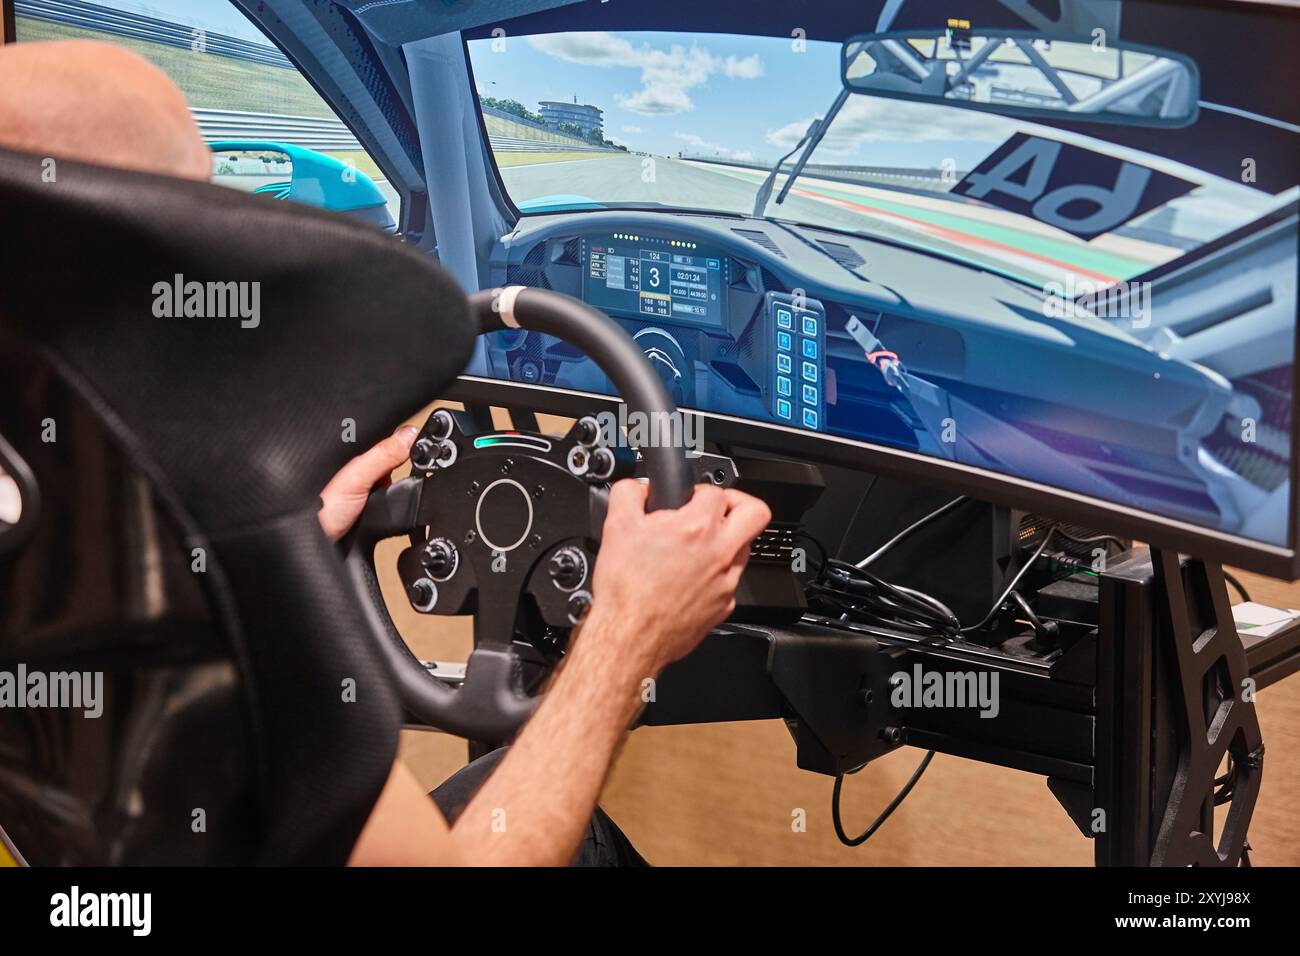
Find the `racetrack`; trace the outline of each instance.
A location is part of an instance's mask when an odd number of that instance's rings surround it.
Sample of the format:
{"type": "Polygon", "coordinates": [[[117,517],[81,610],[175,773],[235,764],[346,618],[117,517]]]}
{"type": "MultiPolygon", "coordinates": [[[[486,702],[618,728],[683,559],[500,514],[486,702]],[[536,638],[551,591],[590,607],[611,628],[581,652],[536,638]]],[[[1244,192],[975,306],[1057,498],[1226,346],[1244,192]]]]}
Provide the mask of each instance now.
{"type": "MultiPolygon", "coordinates": [[[[801,177],[783,204],[769,203],[766,215],[848,230],[858,230],[901,242],[920,243],[1032,281],[1060,280],[1064,272],[1102,284],[1127,279],[1179,253],[1176,249],[1108,235],[1087,243],[1060,231],[991,207],[945,199],[942,194],[912,192],[867,185],[801,177]]],[[[504,181],[515,202],[551,196],[585,196],[593,199],[723,211],[748,215],[752,212],[754,195],[765,174],[758,170],[639,155],[617,155],[579,161],[524,164],[500,170],[504,181]]],[[[780,176],[773,198],[784,181],[780,176]]]]}

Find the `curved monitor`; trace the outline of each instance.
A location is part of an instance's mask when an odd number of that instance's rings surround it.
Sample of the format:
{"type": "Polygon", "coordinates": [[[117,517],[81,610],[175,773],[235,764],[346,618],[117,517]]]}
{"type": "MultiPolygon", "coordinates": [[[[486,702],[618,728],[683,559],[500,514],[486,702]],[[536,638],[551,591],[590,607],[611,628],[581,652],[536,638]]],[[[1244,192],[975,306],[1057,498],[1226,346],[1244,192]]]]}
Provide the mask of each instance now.
{"type": "MultiPolygon", "coordinates": [[[[1078,521],[1281,576],[1296,577],[1295,372],[1300,130],[1293,51],[1300,43],[1297,11],[1240,4],[1062,3],[1062,19],[1049,22],[1025,4],[974,3],[998,16],[950,19],[951,5],[906,2],[893,25],[828,21],[796,54],[776,20],[722,28],[701,11],[669,35],[649,13],[564,8],[506,23],[512,55],[496,56],[489,33],[466,43],[503,194],[521,215],[492,255],[491,283],[549,287],[586,300],[628,328],[683,407],[700,412],[701,438],[859,466],[1078,521]],[[543,102],[554,123],[527,108],[537,83],[578,90],[577,103],[543,102]],[[701,75],[698,83],[654,68],[677,57],[701,75]]],[[[465,397],[570,412],[596,407],[609,386],[595,366],[562,342],[517,330],[483,340],[458,392],[465,397]]]]}

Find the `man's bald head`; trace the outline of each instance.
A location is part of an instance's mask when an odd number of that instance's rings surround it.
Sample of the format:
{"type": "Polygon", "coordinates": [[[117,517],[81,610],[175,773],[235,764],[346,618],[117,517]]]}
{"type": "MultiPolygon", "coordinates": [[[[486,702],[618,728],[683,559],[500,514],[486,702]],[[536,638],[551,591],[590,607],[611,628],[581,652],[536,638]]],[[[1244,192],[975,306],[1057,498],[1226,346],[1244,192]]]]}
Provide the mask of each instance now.
{"type": "Polygon", "coordinates": [[[0,47],[0,146],[32,153],[197,180],[208,180],[211,175],[211,154],[202,139],[183,94],[162,70],[135,54],[114,44],[82,40],[10,44],[0,47]]]}

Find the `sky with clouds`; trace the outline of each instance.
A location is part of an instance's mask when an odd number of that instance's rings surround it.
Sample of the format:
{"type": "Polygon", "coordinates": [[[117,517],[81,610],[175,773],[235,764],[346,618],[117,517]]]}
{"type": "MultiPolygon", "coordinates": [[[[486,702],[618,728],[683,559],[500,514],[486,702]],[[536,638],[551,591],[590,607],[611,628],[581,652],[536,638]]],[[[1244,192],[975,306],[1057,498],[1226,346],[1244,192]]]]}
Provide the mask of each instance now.
{"type": "MultiPolygon", "coordinates": [[[[824,114],[839,89],[839,45],[809,41],[801,53],[785,38],[647,33],[576,33],[504,38],[504,44],[486,39],[469,44],[476,83],[481,95],[515,99],[534,111],[539,101],[549,99],[595,104],[604,111],[606,136],[635,150],[664,155],[692,153],[771,162],[794,146],[813,117],[824,114]]],[[[996,116],[932,105],[855,96],[850,99],[815,156],[815,161],[934,167],[951,157],[959,168],[968,168],[1006,139],[1018,124],[996,116]]]]}
{"type": "MultiPolygon", "coordinates": [[[[591,32],[505,38],[504,50],[495,51],[491,39],[470,43],[475,80],[482,95],[517,99],[533,111],[542,99],[589,102],[604,110],[606,136],[635,150],[664,155],[691,153],[770,163],[793,147],[812,119],[823,114],[839,89],[839,44],[809,41],[799,53],[788,38],[643,32],[618,34],[591,32]]],[[[994,116],[926,104],[853,96],[819,148],[814,162],[936,167],[951,157],[959,168],[969,168],[1006,138],[1017,124],[994,116]]],[[[104,4],[258,42],[269,42],[228,0],[96,0],[104,4]]]]}

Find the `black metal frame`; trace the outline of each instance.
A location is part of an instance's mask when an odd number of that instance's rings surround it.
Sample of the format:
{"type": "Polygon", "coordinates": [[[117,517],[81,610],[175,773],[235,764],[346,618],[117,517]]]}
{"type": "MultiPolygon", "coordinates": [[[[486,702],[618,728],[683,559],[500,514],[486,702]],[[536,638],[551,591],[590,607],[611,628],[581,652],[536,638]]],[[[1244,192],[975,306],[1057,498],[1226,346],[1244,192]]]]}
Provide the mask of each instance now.
{"type": "Polygon", "coordinates": [[[1049,665],[967,643],[936,644],[882,630],[811,617],[788,627],[730,625],[709,637],[699,652],[666,670],[641,722],[652,725],[782,717],[792,726],[800,768],[831,774],[842,773],[902,744],[1044,775],[1050,789],[1084,836],[1094,839],[1096,865],[1163,866],[1239,864],[1261,779],[1263,747],[1251,692],[1300,668],[1300,628],[1246,646],[1236,634],[1221,569],[1167,552],[1139,549],[1118,557],[1101,577],[1099,627],[1049,665]],[[959,670],[999,675],[1001,712],[995,721],[958,709],[895,709],[888,702],[889,675],[917,664],[929,671],[959,670]],[[1221,761],[1230,753],[1235,767],[1222,835],[1213,845],[1215,788],[1221,761]]]}

